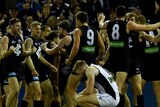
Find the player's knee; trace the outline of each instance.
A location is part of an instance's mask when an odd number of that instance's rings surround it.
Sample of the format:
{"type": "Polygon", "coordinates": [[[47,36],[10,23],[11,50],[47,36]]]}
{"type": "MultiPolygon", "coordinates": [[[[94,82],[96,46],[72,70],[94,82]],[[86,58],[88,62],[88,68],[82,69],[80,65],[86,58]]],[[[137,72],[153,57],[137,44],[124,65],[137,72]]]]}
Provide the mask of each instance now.
{"type": "Polygon", "coordinates": [[[142,88],[139,86],[135,86],[133,89],[134,94],[137,95],[141,95],[142,93],[142,88]]]}
{"type": "Polygon", "coordinates": [[[33,98],[33,93],[26,93],[24,97],[25,100],[28,101],[33,98]]]}
{"type": "Polygon", "coordinates": [[[11,91],[14,95],[14,96],[18,96],[19,94],[19,90],[17,89],[15,89],[11,91]]]}

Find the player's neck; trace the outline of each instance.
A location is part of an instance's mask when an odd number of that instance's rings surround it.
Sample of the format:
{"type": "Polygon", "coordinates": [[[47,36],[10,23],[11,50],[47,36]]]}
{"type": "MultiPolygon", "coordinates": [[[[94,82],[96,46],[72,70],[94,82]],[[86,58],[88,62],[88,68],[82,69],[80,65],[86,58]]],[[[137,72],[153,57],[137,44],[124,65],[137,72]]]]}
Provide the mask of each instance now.
{"type": "Polygon", "coordinates": [[[17,34],[13,31],[12,30],[8,32],[13,36],[16,36],[17,34]]]}

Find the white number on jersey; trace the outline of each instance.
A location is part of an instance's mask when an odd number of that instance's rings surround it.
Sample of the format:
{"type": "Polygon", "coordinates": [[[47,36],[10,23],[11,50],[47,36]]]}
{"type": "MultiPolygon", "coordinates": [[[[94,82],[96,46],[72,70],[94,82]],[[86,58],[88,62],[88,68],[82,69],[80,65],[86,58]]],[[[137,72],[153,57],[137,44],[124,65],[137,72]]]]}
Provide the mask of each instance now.
{"type": "Polygon", "coordinates": [[[19,56],[21,53],[21,45],[19,44],[17,44],[15,48],[14,54],[15,52],[16,56],[19,56]]]}
{"type": "Polygon", "coordinates": [[[87,37],[89,40],[87,42],[88,45],[93,45],[94,41],[94,33],[90,28],[87,32],[87,37]]]}
{"type": "Polygon", "coordinates": [[[40,58],[41,50],[40,46],[36,52],[37,57],[38,55],[38,60],[40,58]]]}
{"type": "Polygon", "coordinates": [[[120,35],[119,32],[119,25],[117,24],[115,24],[112,29],[112,34],[111,35],[113,40],[118,40],[120,35]]]}

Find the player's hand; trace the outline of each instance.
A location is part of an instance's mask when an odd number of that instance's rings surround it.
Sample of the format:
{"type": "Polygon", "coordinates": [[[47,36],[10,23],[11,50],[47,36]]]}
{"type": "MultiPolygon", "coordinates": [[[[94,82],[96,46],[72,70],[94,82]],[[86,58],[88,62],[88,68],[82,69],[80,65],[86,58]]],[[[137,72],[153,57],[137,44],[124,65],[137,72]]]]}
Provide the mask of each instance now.
{"type": "Polygon", "coordinates": [[[104,61],[102,61],[98,64],[101,66],[103,66],[105,64],[104,61]]]}
{"type": "Polygon", "coordinates": [[[139,33],[139,39],[144,39],[144,38],[146,34],[146,32],[142,31],[139,33]]]}
{"type": "Polygon", "coordinates": [[[37,50],[37,48],[33,46],[32,49],[32,53],[35,53],[37,50]]]}
{"type": "Polygon", "coordinates": [[[55,66],[51,65],[50,64],[50,68],[52,72],[58,72],[58,70],[55,66]]]}
{"type": "Polygon", "coordinates": [[[105,19],[105,15],[102,13],[101,12],[98,16],[98,22],[106,20],[105,19]]]}
{"type": "Polygon", "coordinates": [[[36,70],[32,70],[32,72],[31,72],[33,76],[39,76],[38,72],[36,70]]]}
{"type": "Polygon", "coordinates": [[[94,93],[99,93],[98,89],[94,88],[94,93]]]}
{"type": "Polygon", "coordinates": [[[65,64],[67,65],[71,65],[72,63],[72,61],[68,59],[66,59],[65,64]]]}
{"type": "Polygon", "coordinates": [[[45,51],[47,47],[47,43],[43,43],[41,46],[41,49],[45,51]]]}
{"type": "Polygon", "coordinates": [[[141,43],[143,39],[145,39],[146,32],[142,31],[140,31],[139,36],[139,40],[141,43]]]}
{"type": "Polygon", "coordinates": [[[12,46],[8,49],[13,52],[15,51],[15,47],[13,46],[12,46]]]}
{"type": "Polygon", "coordinates": [[[98,58],[96,58],[96,64],[99,64],[101,60],[98,58]]]}

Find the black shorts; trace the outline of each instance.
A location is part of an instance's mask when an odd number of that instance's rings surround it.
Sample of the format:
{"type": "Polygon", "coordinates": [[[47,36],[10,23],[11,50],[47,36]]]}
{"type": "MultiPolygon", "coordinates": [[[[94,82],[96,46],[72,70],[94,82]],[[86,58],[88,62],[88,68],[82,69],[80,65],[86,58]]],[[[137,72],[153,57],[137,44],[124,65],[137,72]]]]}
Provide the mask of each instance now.
{"type": "Polygon", "coordinates": [[[39,77],[37,76],[33,76],[30,69],[26,66],[24,70],[24,77],[27,84],[28,86],[29,84],[30,83],[34,81],[39,81],[39,77]]]}
{"type": "Polygon", "coordinates": [[[39,74],[39,81],[42,82],[48,79],[49,79],[49,78],[48,74],[43,74],[43,76],[40,72],[39,74]]]}
{"type": "Polygon", "coordinates": [[[23,69],[24,71],[24,65],[21,63],[17,63],[16,65],[12,64],[12,65],[7,64],[9,65],[5,64],[7,65],[4,64],[3,71],[7,76],[8,78],[11,77],[17,77],[18,81],[24,80],[23,69]]]}
{"type": "Polygon", "coordinates": [[[48,79],[49,79],[50,71],[51,73],[50,68],[47,67],[43,65],[41,65],[39,72],[39,76],[40,82],[44,81],[48,79]]]}
{"type": "Polygon", "coordinates": [[[125,56],[121,57],[117,57],[113,56],[111,58],[110,56],[107,63],[107,67],[106,68],[111,72],[114,74],[116,74],[117,71],[127,72],[128,74],[129,65],[130,61],[128,57],[123,57],[125,56]]]}
{"type": "Polygon", "coordinates": [[[130,77],[134,76],[138,74],[141,74],[140,70],[139,66],[140,68],[140,63],[136,60],[132,59],[131,61],[130,59],[129,69],[128,73],[128,77],[130,77]]]}
{"type": "Polygon", "coordinates": [[[156,59],[152,59],[147,61],[143,61],[143,63],[142,63],[140,68],[141,72],[142,78],[147,81],[153,81],[160,80],[159,72],[160,70],[160,61],[159,63],[160,60],[156,59]]]}

